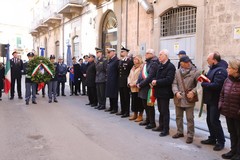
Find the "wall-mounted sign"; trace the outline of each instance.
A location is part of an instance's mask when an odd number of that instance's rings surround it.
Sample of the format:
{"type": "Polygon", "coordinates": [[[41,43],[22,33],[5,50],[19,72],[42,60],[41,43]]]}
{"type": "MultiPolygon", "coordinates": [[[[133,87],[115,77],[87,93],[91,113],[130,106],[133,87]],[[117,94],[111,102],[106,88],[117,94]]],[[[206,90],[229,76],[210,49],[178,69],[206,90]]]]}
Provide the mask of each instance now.
{"type": "Polygon", "coordinates": [[[240,27],[235,27],[234,30],[234,39],[240,39],[240,27]]]}

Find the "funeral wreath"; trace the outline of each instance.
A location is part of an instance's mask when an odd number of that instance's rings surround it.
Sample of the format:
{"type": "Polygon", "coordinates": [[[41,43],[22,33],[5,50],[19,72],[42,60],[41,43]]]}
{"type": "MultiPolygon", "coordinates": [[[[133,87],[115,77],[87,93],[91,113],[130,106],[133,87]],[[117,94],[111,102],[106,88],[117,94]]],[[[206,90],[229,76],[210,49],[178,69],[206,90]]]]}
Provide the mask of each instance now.
{"type": "Polygon", "coordinates": [[[54,66],[47,58],[40,56],[36,56],[38,57],[35,57],[31,60],[29,61],[27,69],[27,75],[30,76],[31,76],[31,80],[36,83],[42,83],[42,82],[46,83],[52,79],[55,74],[55,71],[54,66]]]}

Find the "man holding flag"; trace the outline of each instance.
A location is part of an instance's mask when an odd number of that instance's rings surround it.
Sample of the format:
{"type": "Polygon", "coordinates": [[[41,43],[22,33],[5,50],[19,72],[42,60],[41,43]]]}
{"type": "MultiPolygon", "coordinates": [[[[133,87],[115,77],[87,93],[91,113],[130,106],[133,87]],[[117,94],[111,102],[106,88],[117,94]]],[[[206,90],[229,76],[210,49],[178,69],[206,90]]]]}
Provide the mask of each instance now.
{"type": "Polygon", "coordinates": [[[137,86],[139,89],[139,91],[138,96],[142,99],[142,103],[146,112],[146,120],[140,123],[140,125],[144,126],[146,125],[145,129],[151,129],[156,127],[155,119],[155,115],[154,102],[155,104],[154,90],[153,86],[151,84],[152,81],[156,76],[157,71],[159,62],[157,56],[156,58],[155,53],[153,49],[148,49],[145,55],[146,62],[140,74],[137,82],[137,86]]]}

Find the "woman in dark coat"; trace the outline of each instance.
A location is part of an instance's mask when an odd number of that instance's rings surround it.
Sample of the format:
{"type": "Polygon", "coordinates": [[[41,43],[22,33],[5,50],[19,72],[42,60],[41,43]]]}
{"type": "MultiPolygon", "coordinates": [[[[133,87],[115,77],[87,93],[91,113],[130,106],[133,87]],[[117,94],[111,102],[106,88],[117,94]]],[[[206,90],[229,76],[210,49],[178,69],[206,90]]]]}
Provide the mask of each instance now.
{"type": "Polygon", "coordinates": [[[3,64],[4,63],[0,63],[0,102],[2,99],[1,100],[2,94],[2,89],[4,88],[4,84],[5,72],[5,68],[3,64]]]}
{"type": "Polygon", "coordinates": [[[222,155],[222,158],[227,159],[236,160],[240,160],[240,108],[240,60],[234,59],[229,62],[229,66],[227,70],[228,72],[228,77],[225,81],[220,95],[219,105],[220,113],[226,117],[227,126],[228,128],[228,132],[230,133],[231,149],[229,152],[222,155]]]}

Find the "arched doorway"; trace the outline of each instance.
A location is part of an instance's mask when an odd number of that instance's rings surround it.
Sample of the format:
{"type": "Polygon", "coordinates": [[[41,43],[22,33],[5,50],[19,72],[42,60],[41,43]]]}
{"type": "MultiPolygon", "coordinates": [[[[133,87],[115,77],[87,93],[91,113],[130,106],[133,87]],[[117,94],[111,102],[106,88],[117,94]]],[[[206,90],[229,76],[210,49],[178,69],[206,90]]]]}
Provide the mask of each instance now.
{"type": "Polygon", "coordinates": [[[161,21],[160,32],[160,48],[162,49],[167,48],[170,52],[170,58],[178,62],[178,58],[176,54],[181,50],[185,50],[190,58],[195,59],[196,49],[196,27],[197,9],[196,7],[188,6],[181,6],[183,7],[173,8],[169,10],[162,15],[160,17],[161,21]]]}
{"type": "Polygon", "coordinates": [[[108,11],[103,21],[102,30],[102,47],[105,52],[106,48],[115,48],[117,51],[117,25],[118,27],[117,19],[113,11],[108,11]]]}

